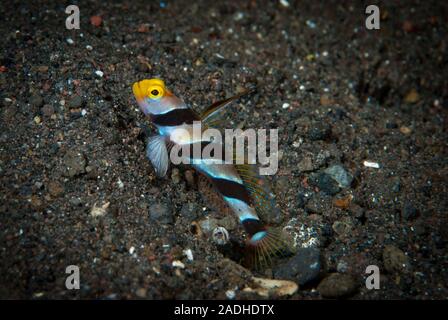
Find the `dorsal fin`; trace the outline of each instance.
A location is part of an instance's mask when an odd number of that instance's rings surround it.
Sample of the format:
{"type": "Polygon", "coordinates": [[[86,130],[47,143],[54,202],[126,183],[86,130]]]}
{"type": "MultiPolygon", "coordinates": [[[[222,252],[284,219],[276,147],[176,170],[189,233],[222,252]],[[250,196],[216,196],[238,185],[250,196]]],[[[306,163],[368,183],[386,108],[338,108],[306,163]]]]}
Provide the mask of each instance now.
{"type": "Polygon", "coordinates": [[[245,95],[252,93],[257,89],[252,88],[244,91],[234,96],[213,103],[200,113],[200,118],[204,127],[215,127],[219,120],[217,119],[223,110],[227,107],[233,102],[245,95]]]}

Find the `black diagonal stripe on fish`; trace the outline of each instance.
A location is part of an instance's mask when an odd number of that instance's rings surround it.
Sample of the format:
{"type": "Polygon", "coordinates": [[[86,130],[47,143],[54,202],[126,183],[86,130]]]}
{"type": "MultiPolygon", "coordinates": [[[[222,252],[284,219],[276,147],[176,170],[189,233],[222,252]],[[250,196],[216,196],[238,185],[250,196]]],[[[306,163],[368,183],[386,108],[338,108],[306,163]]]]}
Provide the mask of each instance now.
{"type": "Polygon", "coordinates": [[[198,121],[199,117],[195,114],[193,110],[184,108],[180,109],[172,109],[165,113],[151,115],[151,119],[154,124],[158,126],[167,126],[171,127],[175,126],[179,126],[183,124],[193,124],[193,121],[198,121]]]}

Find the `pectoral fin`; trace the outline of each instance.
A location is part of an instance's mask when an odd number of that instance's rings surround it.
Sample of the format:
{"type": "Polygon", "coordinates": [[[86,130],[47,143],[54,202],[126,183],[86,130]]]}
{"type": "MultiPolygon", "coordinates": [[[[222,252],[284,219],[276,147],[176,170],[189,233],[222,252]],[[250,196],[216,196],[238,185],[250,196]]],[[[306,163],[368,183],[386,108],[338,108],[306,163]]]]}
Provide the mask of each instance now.
{"type": "Polygon", "coordinates": [[[147,146],[147,156],[151,162],[155,170],[156,174],[160,177],[165,176],[169,166],[169,161],[167,145],[164,137],[158,135],[150,137],[147,146]]]}

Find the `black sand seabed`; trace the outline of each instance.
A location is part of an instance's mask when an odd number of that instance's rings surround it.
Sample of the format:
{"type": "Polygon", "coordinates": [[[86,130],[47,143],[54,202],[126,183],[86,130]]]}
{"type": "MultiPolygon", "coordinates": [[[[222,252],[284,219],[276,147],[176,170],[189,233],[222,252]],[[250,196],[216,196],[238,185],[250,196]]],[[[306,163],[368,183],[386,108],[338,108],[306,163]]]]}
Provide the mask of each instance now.
{"type": "Polygon", "coordinates": [[[65,2],[5,1],[0,5],[2,42],[0,80],[1,85],[0,236],[0,298],[212,298],[260,298],[256,293],[243,292],[244,287],[254,287],[251,276],[288,278],[305,283],[292,297],[270,294],[270,298],[309,299],[344,296],[359,299],[443,299],[447,297],[447,109],[448,105],[447,60],[447,5],[442,1],[378,1],[382,17],[380,30],[368,31],[364,25],[366,3],[331,1],[289,1],[289,8],[277,1],[182,1],[76,2],[81,12],[81,30],[65,30],[65,2]],[[145,155],[145,140],[155,131],[137,109],[131,90],[133,81],[156,76],[163,78],[170,88],[198,109],[255,84],[259,91],[230,109],[227,118],[247,128],[279,128],[281,159],[278,174],[269,178],[283,214],[279,217],[265,217],[270,223],[289,230],[299,246],[311,246],[301,259],[282,269],[277,265],[260,273],[249,271],[233,261],[232,250],[215,246],[202,219],[209,217],[209,224],[225,226],[236,243],[244,234],[232,215],[225,216],[208,206],[196,177],[185,165],[170,170],[167,178],[158,179],[145,155]],[[66,290],[66,266],[77,265],[81,273],[81,290],[66,290]],[[367,290],[365,283],[367,265],[377,265],[381,273],[381,289],[367,290]],[[92,217],[93,205],[106,207],[104,216],[92,217]],[[379,168],[365,167],[364,160],[379,163],[379,168]],[[334,173],[349,175],[337,184],[334,173]],[[190,249],[194,260],[189,261],[184,251],[190,249]]]}

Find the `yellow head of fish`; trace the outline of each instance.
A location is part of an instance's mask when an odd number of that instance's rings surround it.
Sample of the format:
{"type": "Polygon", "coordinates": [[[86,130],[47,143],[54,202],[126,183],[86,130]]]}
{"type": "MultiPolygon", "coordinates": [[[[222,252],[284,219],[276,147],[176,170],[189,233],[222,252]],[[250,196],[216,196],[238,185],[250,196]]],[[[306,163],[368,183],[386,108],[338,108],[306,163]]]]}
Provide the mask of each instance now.
{"type": "Polygon", "coordinates": [[[147,79],[139,81],[134,83],[132,89],[138,104],[142,110],[146,114],[160,114],[165,112],[171,109],[183,105],[183,101],[173,96],[173,94],[167,89],[163,80],[156,78],[152,79],[147,79]]]}

